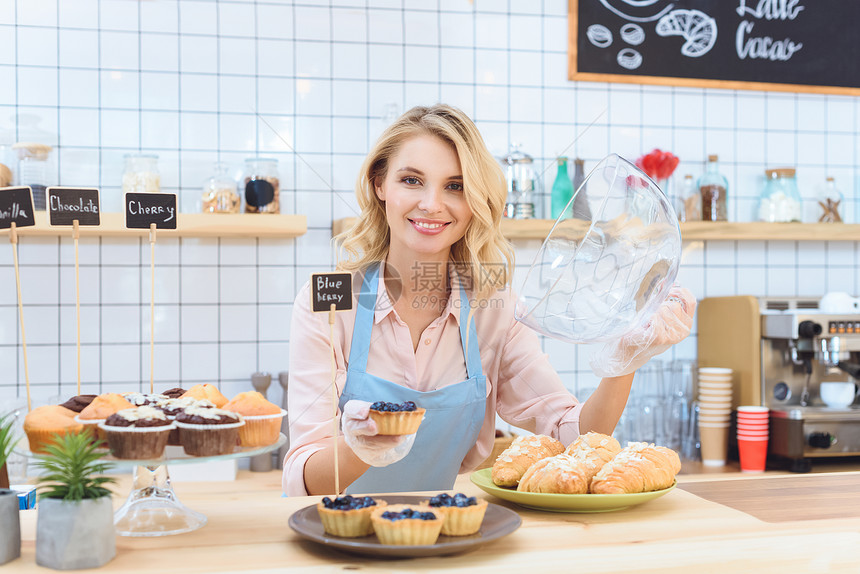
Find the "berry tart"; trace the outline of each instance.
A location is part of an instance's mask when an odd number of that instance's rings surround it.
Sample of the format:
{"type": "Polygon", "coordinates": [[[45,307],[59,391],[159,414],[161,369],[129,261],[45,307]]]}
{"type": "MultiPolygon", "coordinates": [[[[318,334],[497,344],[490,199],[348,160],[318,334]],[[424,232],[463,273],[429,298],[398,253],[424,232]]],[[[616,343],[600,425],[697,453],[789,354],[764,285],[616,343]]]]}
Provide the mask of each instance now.
{"type": "Polygon", "coordinates": [[[407,435],[416,433],[424,417],[425,409],[417,407],[414,402],[394,403],[378,401],[371,404],[369,413],[369,417],[376,422],[379,435],[407,435]]]}
{"type": "Polygon", "coordinates": [[[385,501],[377,501],[368,496],[360,497],[354,497],[350,495],[337,497],[333,500],[326,496],[318,503],[317,508],[320,518],[326,533],[341,537],[357,537],[368,536],[374,532],[371,522],[371,514],[375,509],[387,506],[385,501]]]}
{"type": "Polygon", "coordinates": [[[403,504],[395,504],[382,508],[378,508],[371,513],[371,519],[374,531],[382,544],[391,545],[431,545],[435,543],[440,533],[445,518],[442,514],[428,506],[403,504]]]}
{"type": "Polygon", "coordinates": [[[444,517],[444,522],[440,533],[447,536],[462,536],[474,534],[479,531],[488,505],[486,500],[469,497],[462,493],[458,493],[452,496],[444,493],[432,497],[429,501],[421,503],[428,505],[435,512],[440,512],[444,517]]]}

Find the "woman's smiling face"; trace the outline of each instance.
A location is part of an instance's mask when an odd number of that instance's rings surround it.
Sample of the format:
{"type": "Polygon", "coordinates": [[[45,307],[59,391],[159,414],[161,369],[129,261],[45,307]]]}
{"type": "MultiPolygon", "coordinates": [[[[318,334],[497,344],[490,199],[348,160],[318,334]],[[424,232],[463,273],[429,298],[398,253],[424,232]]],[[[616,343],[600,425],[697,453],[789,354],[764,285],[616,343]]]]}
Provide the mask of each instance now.
{"type": "Polygon", "coordinates": [[[390,252],[416,259],[447,259],[451,246],[464,236],[472,217],[464,192],[462,172],[458,156],[452,145],[433,135],[419,135],[404,141],[398,151],[390,157],[386,176],[382,182],[377,182],[376,194],[385,204],[386,216],[390,231],[390,252]]]}

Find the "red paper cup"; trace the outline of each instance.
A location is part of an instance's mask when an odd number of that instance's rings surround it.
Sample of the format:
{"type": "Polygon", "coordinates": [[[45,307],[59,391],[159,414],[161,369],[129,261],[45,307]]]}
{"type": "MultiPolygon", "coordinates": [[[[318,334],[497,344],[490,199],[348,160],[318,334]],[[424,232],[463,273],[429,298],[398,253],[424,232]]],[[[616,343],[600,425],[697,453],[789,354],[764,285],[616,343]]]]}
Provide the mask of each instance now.
{"type": "Polygon", "coordinates": [[[737,439],[752,440],[768,440],[769,436],[767,432],[760,433],[746,432],[740,432],[740,430],[737,434],[737,439]]]}
{"type": "Polygon", "coordinates": [[[741,471],[749,473],[764,472],[767,455],[767,448],[768,444],[767,440],[751,440],[743,439],[738,437],[738,445],[741,471]]]}

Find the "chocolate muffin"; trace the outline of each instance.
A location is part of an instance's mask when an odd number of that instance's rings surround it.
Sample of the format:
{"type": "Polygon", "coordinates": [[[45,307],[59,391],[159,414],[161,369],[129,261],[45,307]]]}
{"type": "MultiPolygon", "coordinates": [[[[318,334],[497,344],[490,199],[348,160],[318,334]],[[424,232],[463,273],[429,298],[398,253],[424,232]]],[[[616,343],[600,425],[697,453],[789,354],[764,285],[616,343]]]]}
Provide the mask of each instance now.
{"type": "Polygon", "coordinates": [[[159,393],[169,398],[173,399],[181,397],[187,390],[177,387],[176,387],[163,391],[159,393]]]}
{"type": "Polygon", "coordinates": [[[166,415],[159,410],[148,406],[142,406],[136,408],[122,410],[108,417],[99,427],[105,432],[110,450],[115,457],[123,459],[156,459],[162,456],[171,430],[175,427],[174,423],[167,419],[166,415]]]}
{"type": "MultiPolygon", "coordinates": [[[[171,421],[175,420],[177,414],[184,411],[187,407],[196,406],[202,408],[215,408],[214,404],[207,400],[200,400],[188,397],[186,398],[167,398],[159,401],[152,406],[162,411],[167,417],[171,421]]],[[[174,428],[171,432],[167,444],[173,446],[180,445],[180,433],[178,428],[174,428]]]]}
{"type": "Polygon", "coordinates": [[[79,395],[71,398],[60,406],[64,407],[77,413],[79,413],[93,401],[97,395],[85,394],[87,395],[79,395]]]}
{"type": "Polygon", "coordinates": [[[121,393],[124,398],[135,406],[151,406],[158,402],[169,397],[162,394],[153,394],[134,392],[121,393]]]}
{"type": "Polygon", "coordinates": [[[196,406],[191,406],[176,415],[175,422],[180,431],[180,441],[186,453],[193,456],[216,456],[233,452],[239,441],[239,427],[245,425],[242,416],[237,413],[217,408],[211,408],[196,406]]]}

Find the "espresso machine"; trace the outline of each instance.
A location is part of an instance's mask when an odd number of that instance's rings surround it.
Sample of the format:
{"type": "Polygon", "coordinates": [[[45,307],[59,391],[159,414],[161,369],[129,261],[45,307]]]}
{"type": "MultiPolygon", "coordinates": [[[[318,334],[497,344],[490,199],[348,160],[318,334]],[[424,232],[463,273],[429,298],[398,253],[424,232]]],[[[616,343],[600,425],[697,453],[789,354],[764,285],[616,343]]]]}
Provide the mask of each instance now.
{"type": "Polygon", "coordinates": [[[856,383],[860,377],[860,313],[825,313],[819,310],[817,299],[791,298],[762,298],[736,296],[703,299],[698,308],[698,335],[699,367],[731,367],[734,371],[734,407],[740,404],[768,406],[770,410],[769,460],[784,460],[794,472],[808,472],[814,459],[828,457],[860,456],[860,406],[857,401],[845,408],[828,407],[820,398],[819,385],[825,381],[850,381],[856,383]]]}

